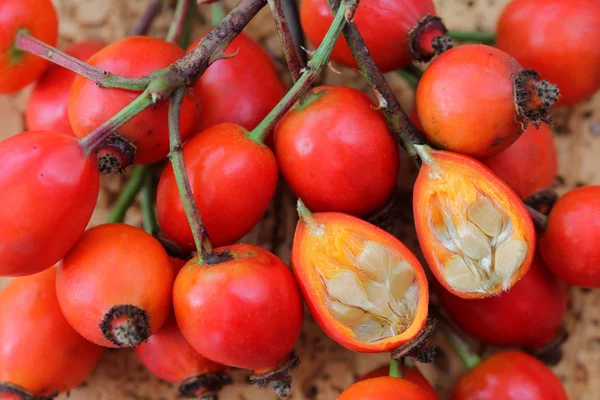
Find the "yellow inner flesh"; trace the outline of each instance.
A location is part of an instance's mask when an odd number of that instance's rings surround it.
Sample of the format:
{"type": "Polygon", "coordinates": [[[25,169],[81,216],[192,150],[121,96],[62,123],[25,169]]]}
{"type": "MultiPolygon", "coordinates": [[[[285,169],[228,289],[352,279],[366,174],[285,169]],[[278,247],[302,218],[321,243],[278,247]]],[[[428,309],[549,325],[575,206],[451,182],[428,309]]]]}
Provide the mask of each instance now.
{"type": "Polygon", "coordinates": [[[471,174],[443,173],[431,177],[430,195],[427,203],[429,228],[436,248],[434,255],[438,264],[444,267],[443,272],[446,282],[458,291],[490,293],[500,284],[506,291],[510,286],[511,278],[524,262],[528,253],[528,244],[521,231],[521,221],[514,217],[514,212],[496,189],[471,174]]]}
{"type": "Polygon", "coordinates": [[[338,228],[334,230],[327,229],[318,233],[315,247],[311,253],[311,262],[321,281],[326,306],[331,315],[339,322],[352,331],[355,340],[366,343],[374,343],[401,334],[409,328],[413,321],[419,297],[419,291],[412,266],[403,259],[399,253],[375,241],[368,240],[357,233],[344,228],[338,228]]]}

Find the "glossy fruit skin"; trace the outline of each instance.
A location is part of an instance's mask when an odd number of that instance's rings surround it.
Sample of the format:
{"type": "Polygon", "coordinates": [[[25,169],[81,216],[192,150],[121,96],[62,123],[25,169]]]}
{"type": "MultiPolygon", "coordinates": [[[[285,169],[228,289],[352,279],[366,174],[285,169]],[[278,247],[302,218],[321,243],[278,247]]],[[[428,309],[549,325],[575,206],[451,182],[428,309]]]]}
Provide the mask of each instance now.
{"type": "Polygon", "coordinates": [[[505,351],[496,354],[483,361],[473,369],[461,377],[455,386],[450,400],[569,400],[561,382],[547,366],[528,354],[518,351],[505,351]]]}
{"type": "Polygon", "coordinates": [[[589,97],[600,88],[600,48],[596,40],[600,35],[600,4],[594,0],[584,0],[573,2],[566,0],[514,0],[507,5],[498,22],[496,34],[496,46],[514,57],[526,68],[532,68],[539,72],[542,79],[547,79],[559,86],[561,95],[559,99],[559,105],[571,105],[589,97]],[[571,21],[578,21],[575,25],[571,21]]]}
{"type": "Polygon", "coordinates": [[[562,319],[566,310],[568,299],[568,289],[566,285],[546,269],[539,257],[535,257],[528,273],[510,290],[497,296],[483,299],[467,300],[453,295],[446,290],[440,288],[439,293],[441,302],[452,318],[463,330],[486,344],[506,346],[522,346],[531,349],[537,349],[550,343],[560,331],[562,319]]]}
{"type": "MultiPolygon", "coordinates": [[[[113,73],[132,78],[140,78],[146,76],[155,70],[164,68],[185,55],[185,52],[174,44],[152,37],[133,36],[122,39],[107,46],[89,59],[88,63],[113,73]]],[[[68,113],[70,122],[75,135],[80,138],[84,137],[118,112],[139,96],[140,92],[118,89],[99,88],[92,80],[79,76],[74,81],[70,96],[68,113]]],[[[168,126],[168,101],[163,101],[143,111],[118,129],[117,133],[136,146],[136,164],[147,164],[159,161],[167,156],[169,149],[168,126]]],[[[189,89],[183,101],[180,120],[181,126],[181,134],[183,141],[190,134],[196,121],[199,104],[198,99],[193,90],[189,89]]]]}
{"type": "Polygon", "coordinates": [[[102,353],[102,348],[89,342],[79,335],[67,322],[60,310],[55,290],[56,268],[53,267],[37,274],[12,280],[0,293],[0,383],[10,383],[18,386],[36,396],[48,396],[55,392],[65,392],[79,385],[94,369],[102,353]]]}
{"type": "MultiPolygon", "coordinates": [[[[74,136],[68,117],[68,105],[71,87],[77,75],[73,72],[52,63],[35,85],[29,97],[25,117],[28,130],[50,130],[74,136]]],[[[64,51],[69,55],[84,61],[103,48],[105,44],[101,42],[92,40],[87,40],[73,44],[64,51]]]]}
{"type": "Polygon", "coordinates": [[[516,112],[513,93],[513,75],[522,69],[519,63],[507,53],[489,46],[481,45],[464,45],[446,51],[433,61],[422,76],[416,94],[418,114],[428,140],[437,147],[446,150],[465,154],[480,159],[494,155],[509,147],[519,136],[523,130],[520,124],[515,120],[516,112]]]}
{"type": "Polygon", "coordinates": [[[15,49],[14,44],[17,33],[21,30],[27,30],[30,35],[52,46],[56,45],[58,34],[58,20],[55,9],[50,0],[3,0],[0,5],[0,94],[11,93],[20,90],[40,77],[49,63],[40,57],[15,49]]]}
{"type": "Polygon", "coordinates": [[[546,228],[540,237],[539,250],[544,261],[550,270],[561,279],[571,285],[590,288],[600,288],[600,248],[597,242],[600,232],[600,186],[589,185],[572,190],[558,199],[549,215],[546,228]]]}
{"type": "Polygon", "coordinates": [[[227,250],[233,253],[237,259],[214,265],[198,265],[196,259],[192,259],[180,272],[175,282],[173,293],[173,301],[177,322],[184,336],[194,349],[206,357],[220,364],[253,370],[258,373],[271,371],[288,359],[301,332],[303,317],[302,299],[292,273],[280,259],[268,251],[254,245],[238,244],[215,249],[219,252],[227,250]]]}
{"type": "Polygon", "coordinates": [[[158,241],[142,230],[128,225],[115,223],[96,226],[86,231],[79,241],[64,258],[59,267],[56,284],[58,299],[64,315],[74,329],[91,342],[106,347],[118,347],[104,337],[99,326],[105,315],[113,306],[124,305],[131,305],[143,308],[150,316],[150,333],[158,331],[168,318],[171,307],[171,299],[174,277],[172,265],[166,252],[158,241]]]}
{"type": "MultiPolygon", "coordinates": [[[[403,370],[403,379],[412,383],[416,385],[429,395],[428,399],[433,400],[439,400],[438,396],[434,389],[429,382],[421,373],[417,368],[409,367],[405,367],[403,370]]],[[[390,367],[387,365],[374,370],[367,374],[361,377],[359,380],[362,381],[380,377],[384,377],[389,376],[390,367]]]]}
{"type": "Polygon", "coordinates": [[[342,229],[352,229],[368,240],[372,240],[398,252],[413,268],[415,280],[418,284],[420,292],[419,299],[413,322],[407,330],[400,334],[387,339],[372,343],[361,342],[353,337],[349,328],[337,321],[325,307],[324,302],[323,288],[317,288],[312,282],[316,281],[310,278],[316,274],[311,265],[308,253],[311,249],[310,236],[310,229],[304,221],[300,220],[297,226],[292,247],[292,261],[293,271],[311,315],[325,333],[332,339],[342,346],[352,351],[367,353],[374,353],[389,352],[414,339],[426,325],[428,311],[429,293],[426,275],[419,261],[409,249],[395,237],[371,224],[353,216],[341,213],[313,213],[312,217],[317,224],[324,225],[326,230],[329,224],[342,229]]]}
{"type": "MultiPolygon", "coordinates": [[[[183,152],[188,178],[205,225],[214,246],[221,246],[233,243],[249,232],[261,219],[268,206],[277,186],[278,170],[275,156],[269,148],[247,137],[247,131],[240,126],[233,124],[220,124],[211,127],[195,136],[185,144],[183,152]]],[[[157,214],[159,223],[165,235],[185,250],[195,249],[192,233],[177,188],[172,166],[169,164],[162,173],[157,190],[157,214]]]]}
{"type": "Polygon", "coordinates": [[[289,111],[276,127],[274,134],[275,151],[282,174],[297,197],[301,198],[308,208],[316,212],[333,211],[362,216],[375,212],[387,202],[395,187],[398,171],[398,158],[397,143],[389,131],[381,113],[373,109],[374,105],[366,95],[353,88],[337,86],[322,86],[314,90],[316,94],[306,105],[297,105],[289,111]]]}
{"type": "Polygon", "coordinates": [[[226,367],[209,360],[204,357],[194,350],[185,339],[178,327],[174,317],[172,317],[155,333],[145,342],[135,348],[136,354],[144,366],[154,375],[163,380],[173,383],[179,383],[187,378],[209,373],[221,373],[226,371],[226,367]]]}
{"type": "MultiPolygon", "coordinates": [[[[417,24],[425,14],[436,15],[435,6],[431,0],[371,0],[360,3],[355,15],[354,20],[363,37],[376,64],[384,72],[389,72],[409,64],[412,60],[408,37],[409,30],[417,24]]],[[[329,8],[326,0],[302,0],[300,10],[302,27],[308,39],[315,47],[320,44],[333,20],[333,14],[329,8]]],[[[357,68],[357,65],[343,36],[337,43],[333,51],[331,59],[351,68],[357,68]]]]}
{"type": "Polygon", "coordinates": [[[557,150],[550,127],[544,123],[537,129],[531,123],[517,141],[505,150],[491,157],[484,159],[483,163],[514,190],[520,198],[524,199],[541,190],[549,188],[554,184],[558,171],[557,150]]]}
{"type": "Polygon", "coordinates": [[[85,155],[76,139],[55,132],[43,131],[29,131],[14,136],[0,143],[0,163],[2,170],[0,177],[0,257],[0,276],[21,276],[36,273],[50,267],[60,260],[82,235],[90,219],[97,200],[99,189],[99,174],[95,157],[85,155]],[[14,216],[19,209],[19,218],[14,216]]]}
{"type": "MultiPolygon", "coordinates": [[[[195,87],[200,103],[200,110],[195,132],[200,132],[214,125],[227,122],[237,124],[249,130],[254,129],[285,95],[287,88],[279,78],[275,66],[267,53],[258,42],[242,32],[233,41],[226,49],[224,54],[232,54],[237,53],[234,58],[220,60],[211,65],[201,77],[195,87]]],[[[187,50],[192,51],[199,42],[195,42],[187,50]]]]}
{"type": "Polygon", "coordinates": [[[413,383],[408,380],[386,376],[388,377],[381,377],[360,381],[354,384],[344,391],[336,400],[395,400],[399,399],[406,400],[431,400],[429,394],[413,383]]]}

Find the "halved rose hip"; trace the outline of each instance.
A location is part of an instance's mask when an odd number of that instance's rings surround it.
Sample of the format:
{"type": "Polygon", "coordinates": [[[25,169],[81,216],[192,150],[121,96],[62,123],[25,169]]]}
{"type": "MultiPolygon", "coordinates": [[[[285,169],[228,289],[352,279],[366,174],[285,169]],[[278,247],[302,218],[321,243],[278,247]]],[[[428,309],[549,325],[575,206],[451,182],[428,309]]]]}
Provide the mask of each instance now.
{"type": "Polygon", "coordinates": [[[323,330],[334,340],[348,349],[361,352],[381,352],[390,351],[415,338],[425,325],[428,311],[428,286],[424,272],[418,260],[399,240],[382,230],[358,218],[342,213],[310,213],[300,201],[298,211],[301,217],[296,230],[292,252],[292,262],[295,274],[312,315],[323,330]]]}
{"type": "Polygon", "coordinates": [[[467,156],[444,151],[433,150],[426,146],[418,146],[423,165],[415,183],[413,203],[416,228],[420,246],[433,273],[443,286],[455,295],[464,298],[480,298],[492,296],[509,289],[528,271],[533,258],[535,246],[535,233],[533,223],[523,203],[509,187],[482,164],[467,156]]]}

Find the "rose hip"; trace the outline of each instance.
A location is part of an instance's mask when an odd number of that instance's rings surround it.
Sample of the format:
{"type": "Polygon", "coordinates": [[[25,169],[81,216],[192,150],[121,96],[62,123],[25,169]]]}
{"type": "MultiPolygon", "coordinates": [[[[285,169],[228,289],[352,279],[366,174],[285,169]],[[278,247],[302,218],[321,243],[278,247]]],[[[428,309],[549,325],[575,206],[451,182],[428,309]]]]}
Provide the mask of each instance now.
{"type": "MultiPolygon", "coordinates": [[[[402,373],[403,379],[416,385],[429,395],[428,399],[433,400],[440,400],[435,390],[428,381],[417,368],[409,367],[404,367],[402,373]]],[[[389,376],[390,368],[388,364],[372,371],[361,377],[359,380],[362,381],[380,377],[384,377],[389,376]]]]}
{"type": "Polygon", "coordinates": [[[395,400],[399,399],[406,400],[431,400],[429,394],[415,384],[407,380],[388,376],[386,377],[381,377],[360,381],[354,384],[344,391],[338,398],[338,400],[395,400]]]}

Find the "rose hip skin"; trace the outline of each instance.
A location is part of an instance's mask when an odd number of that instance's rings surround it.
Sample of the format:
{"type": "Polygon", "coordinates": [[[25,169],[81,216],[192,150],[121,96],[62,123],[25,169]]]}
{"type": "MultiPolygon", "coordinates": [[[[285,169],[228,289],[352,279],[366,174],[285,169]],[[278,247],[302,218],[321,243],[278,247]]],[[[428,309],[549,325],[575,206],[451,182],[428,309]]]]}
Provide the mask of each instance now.
{"type": "Polygon", "coordinates": [[[373,109],[374,105],[366,95],[355,89],[347,87],[323,86],[315,89],[312,97],[293,107],[276,127],[274,134],[275,151],[282,174],[297,197],[301,198],[308,208],[316,212],[329,211],[342,212],[362,216],[375,212],[387,202],[394,189],[398,172],[398,160],[397,143],[387,128],[385,120],[381,113],[373,109]]]}
{"type": "MultiPolygon", "coordinates": [[[[29,97],[25,117],[28,130],[49,130],[74,136],[68,117],[68,105],[71,87],[76,76],[74,72],[52,63],[35,85],[29,97]]],[[[98,41],[89,40],[76,43],[67,48],[65,52],[71,56],[84,61],[103,48],[105,44],[98,41]]]]}
{"type": "MultiPolygon", "coordinates": [[[[196,126],[196,132],[202,131],[213,125],[226,122],[238,124],[249,130],[254,129],[285,95],[287,89],[278,76],[274,65],[267,52],[253,39],[242,31],[225,50],[225,54],[236,54],[234,58],[219,60],[211,65],[201,77],[195,87],[200,104],[198,122],[196,126]]],[[[198,42],[189,46],[188,51],[194,50],[198,42]]]]}
{"type": "MultiPolygon", "coordinates": [[[[185,52],[174,44],[156,38],[137,36],[122,39],[109,45],[90,58],[87,62],[109,72],[132,78],[140,78],[148,75],[155,70],[164,68],[184,56],[185,52]]],[[[68,113],[71,125],[76,136],[82,139],[126,106],[139,96],[140,92],[120,89],[100,88],[96,83],[79,75],[74,81],[70,96],[68,113]]],[[[168,124],[168,100],[159,103],[141,112],[117,130],[117,134],[136,146],[135,163],[140,164],[147,164],[159,161],[167,156],[169,149],[168,124]]],[[[189,88],[182,104],[180,120],[182,140],[190,134],[197,118],[198,99],[193,90],[189,88]]]]}
{"type": "MultiPolygon", "coordinates": [[[[440,400],[434,389],[429,382],[421,373],[417,368],[409,367],[403,367],[403,379],[416,385],[425,392],[426,392],[429,400],[440,400]]],[[[380,377],[384,377],[389,376],[390,369],[389,365],[385,365],[361,377],[359,380],[362,381],[380,377]]]]}
{"type": "Polygon", "coordinates": [[[483,299],[469,300],[460,298],[443,289],[438,290],[442,304],[456,323],[465,331],[486,344],[512,346],[523,346],[534,350],[549,344],[560,333],[562,319],[566,310],[568,299],[568,293],[567,286],[547,270],[539,258],[535,256],[529,271],[521,280],[508,291],[497,296],[483,299]]]}
{"type": "Polygon", "coordinates": [[[597,242],[600,235],[600,186],[589,185],[572,190],[558,199],[548,217],[548,223],[540,238],[539,249],[541,255],[548,268],[558,277],[571,285],[590,288],[600,288],[600,248],[597,242]]]}
{"type": "Polygon", "coordinates": [[[524,131],[520,122],[538,122],[546,120],[544,100],[551,104],[557,94],[550,90],[549,83],[541,82],[529,72],[523,70],[518,62],[507,53],[489,46],[479,45],[464,45],[445,52],[433,61],[423,75],[419,83],[416,96],[418,114],[428,140],[438,148],[465,154],[479,159],[488,157],[498,153],[509,147],[524,131]],[[539,85],[547,90],[548,98],[538,97],[533,85],[539,85]],[[520,97],[531,97],[531,101],[526,101],[520,97]]]}
{"type": "Polygon", "coordinates": [[[177,322],[184,336],[196,351],[214,361],[225,365],[248,369],[260,374],[270,371],[287,361],[300,334],[303,319],[302,300],[296,283],[292,274],[282,261],[273,254],[257,246],[239,244],[216,249],[217,252],[229,252],[234,259],[213,265],[197,265],[197,259],[193,259],[181,270],[176,279],[173,292],[173,301],[177,322]]]}
{"type": "Polygon", "coordinates": [[[354,384],[344,391],[336,400],[396,400],[400,399],[405,400],[431,400],[430,395],[417,385],[407,380],[388,376],[386,377],[381,377],[360,381],[354,384]]]}
{"type": "Polygon", "coordinates": [[[547,366],[528,354],[518,351],[504,351],[493,355],[479,364],[460,378],[455,387],[451,396],[450,400],[541,400],[569,400],[561,382],[547,366]]]}
{"type": "Polygon", "coordinates": [[[82,235],[90,219],[97,200],[99,188],[99,174],[94,155],[86,155],[75,138],[48,131],[28,131],[9,138],[0,143],[0,164],[2,168],[0,175],[0,255],[0,276],[21,276],[36,273],[50,267],[60,260],[82,235]]]}
{"type": "Polygon", "coordinates": [[[550,127],[545,123],[540,125],[539,129],[530,124],[517,141],[505,150],[491,157],[484,159],[483,163],[514,190],[520,198],[525,199],[537,192],[552,187],[556,178],[558,169],[557,150],[550,127]]]}
{"type": "Polygon", "coordinates": [[[173,268],[166,252],[159,241],[140,229],[123,224],[105,224],[87,230],[79,241],[64,258],[59,267],[56,285],[59,302],[64,315],[74,329],[91,342],[107,347],[135,347],[146,339],[163,325],[169,315],[174,277],[173,268]]]}
{"type": "MultiPolygon", "coordinates": [[[[357,27],[360,31],[373,58],[379,68],[384,72],[392,71],[411,63],[412,59],[411,50],[409,46],[409,31],[427,14],[435,15],[435,6],[431,0],[369,0],[360,3],[354,18],[357,27]]],[[[301,5],[301,23],[308,39],[315,46],[320,44],[333,20],[333,15],[326,0],[302,0],[301,5]]],[[[344,38],[341,37],[334,48],[331,59],[348,67],[357,68],[356,62],[344,38]]],[[[443,32],[438,32],[434,36],[443,35],[443,32]]]]}
{"type": "Polygon", "coordinates": [[[79,335],[68,323],[62,314],[57,300],[55,287],[56,275],[56,268],[52,267],[40,273],[26,277],[14,279],[0,292],[0,399],[11,398],[9,389],[5,385],[15,385],[20,392],[15,398],[20,399],[49,396],[57,392],[66,392],[78,386],[94,369],[102,353],[102,348],[89,342],[79,335]]]}
{"type": "MultiPolygon", "coordinates": [[[[237,125],[228,123],[213,126],[195,136],[184,145],[183,154],[189,181],[209,236],[214,246],[221,246],[233,243],[249,232],[262,218],[276,189],[278,178],[277,162],[271,150],[266,146],[247,137],[247,130],[237,125]]],[[[165,235],[185,250],[194,250],[194,243],[192,233],[177,188],[172,166],[169,164],[162,173],[157,190],[157,214],[159,223],[165,235]]]]}
{"type": "Polygon", "coordinates": [[[22,30],[34,37],[52,46],[56,45],[58,34],[58,22],[56,12],[50,0],[3,0],[0,5],[0,93],[12,93],[20,90],[40,77],[48,65],[48,61],[34,55],[16,49],[14,43],[18,32],[22,30]]]}
{"type": "Polygon", "coordinates": [[[179,394],[183,397],[200,397],[207,392],[215,392],[223,385],[231,382],[231,378],[226,374],[227,367],[216,363],[205,358],[192,348],[183,336],[173,316],[155,333],[146,341],[135,348],[136,354],[142,363],[152,374],[165,381],[179,384],[179,394]]]}
{"type": "Polygon", "coordinates": [[[539,72],[542,79],[548,79],[561,89],[560,105],[571,105],[588,98],[600,88],[600,47],[598,41],[600,34],[600,3],[594,0],[582,0],[574,2],[567,0],[514,0],[507,5],[498,22],[496,34],[496,46],[516,58],[524,68],[532,68],[539,72]]]}

